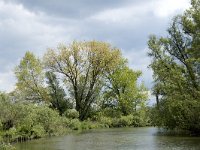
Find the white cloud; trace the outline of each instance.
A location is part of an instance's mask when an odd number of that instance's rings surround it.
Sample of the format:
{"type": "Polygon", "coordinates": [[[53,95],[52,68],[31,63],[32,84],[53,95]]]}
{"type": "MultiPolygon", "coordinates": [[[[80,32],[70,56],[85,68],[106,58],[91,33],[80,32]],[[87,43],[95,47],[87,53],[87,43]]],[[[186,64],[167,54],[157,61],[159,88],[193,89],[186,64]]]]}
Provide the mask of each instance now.
{"type": "Polygon", "coordinates": [[[156,1],[153,5],[152,10],[153,10],[155,15],[159,17],[167,17],[175,14],[176,13],[181,12],[186,9],[189,8],[190,5],[189,0],[159,0],[161,1],[156,1]]]}
{"type": "Polygon", "coordinates": [[[127,58],[129,62],[130,67],[134,70],[138,70],[142,71],[142,75],[140,79],[139,78],[139,82],[141,82],[145,81],[145,84],[149,89],[150,90],[152,83],[152,76],[153,72],[152,71],[148,66],[149,65],[151,60],[149,59],[151,58],[147,57],[147,53],[148,49],[147,48],[143,48],[145,49],[137,50],[137,53],[136,50],[132,50],[124,52],[123,53],[125,58],[127,58]]]}
{"type": "MultiPolygon", "coordinates": [[[[1,65],[0,74],[0,90],[11,91],[14,87],[15,80],[14,77],[13,68],[19,61],[27,50],[32,50],[35,54],[40,56],[45,52],[47,47],[56,47],[59,42],[70,42],[73,40],[89,40],[93,39],[107,41],[123,49],[126,48],[124,54],[129,59],[130,65],[133,69],[138,69],[143,71],[143,76],[141,80],[143,80],[148,83],[152,81],[151,76],[152,72],[146,68],[149,63],[149,60],[146,55],[146,50],[141,48],[145,47],[145,40],[147,40],[147,35],[151,33],[163,33],[164,25],[166,25],[166,20],[176,13],[181,11],[189,6],[189,0],[150,0],[145,2],[143,1],[127,5],[127,3],[122,4],[121,6],[115,4],[110,10],[108,6],[104,9],[100,9],[97,11],[93,10],[92,13],[85,14],[83,18],[69,17],[71,15],[48,15],[51,10],[39,9],[31,9],[32,5],[28,7],[24,4],[10,2],[6,0],[4,1],[0,0],[0,67],[1,65]],[[143,50],[137,50],[135,47],[136,45],[142,49],[143,50]],[[156,20],[150,22],[152,18],[156,20]],[[129,47],[132,51],[128,51],[129,47]],[[34,12],[30,10],[35,10],[34,12]]],[[[70,9],[72,13],[78,9],[78,7],[74,7],[70,9]]],[[[62,3],[68,4],[65,1],[57,3],[64,4],[62,3]]],[[[101,7],[107,4],[102,2],[101,7]]],[[[79,7],[84,7],[85,5],[79,5],[79,7]]],[[[41,3],[40,1],[35,7],[41,3]]],[[[42,2],[48,4],[48,2],[42,2]]],[[[56,11],[61,11],[56,9],[56,11]]]]}
{"type": "Polygon", "coordinates": [[[0,73],[0,83],[1,87],[0,85],[0,91],[4,91],[11,92],[14,88],[13,82],[14,84],[15,81],[14,74],[10,69],[10,71],[2,73],[0,73]]]}
{"type": "Polygon", "coordinates": [[[137,23],[141,21],[142,21],[141,17],[146,15],[147,16],[152,14],[158,17],[168,17],[178,12],[181,12],[190,6],[189,4],[189,0],[150,0],[147,2],[142,2],[137,5],[131,4],[129,6],[125,6],[120,8],[111,9],[100,12],[90,17],[92,19],[100,21],[107,23],[126,23],[130,21],[137,23]]]}
{"type": "Polygon", "coordinates": [[[134,20],[139,22],[140,18],[138,18],[148,12],[148,6],[144,6],[140,5],[142,6],[128,6],[120,8],[111,9],[103,11],[99,13],[95,14],[89,18],[100,21],[102,21],[106,23],[126,23],[131,20],[134,21],[134,20]]]}
{"type": "MultiPolygon", "coordinates": [[[[47,44],[49,46],[57,44],[60,42],[65,41],[70,41],[71,39],[71,33],[76,33],[79,31],[76,27],[72,25],[67,28],[62,24],[54,24],[54,21],[59,22],[58,18],[49,17],[46,13],[40,12],[35,13],[30,11],[25,8],[21,4],[7,3],[6,3],[2,1],[0,3],[0,34],[2,35],[6,35],[8,39],[5,40],[8,40],[12,38],[16,38],[16,40],[22,39],[24,39],[20,41],[23,48],[26,48],[35,44],[34,48],[39,48],[41,52],[41,48],[46,48],[47,44]],[[7,35],[5,34],[9,34],[9,36],[7,35]]],[[[59,21],[63,21],[62,19],[59,21]]]]}
{"type": "MultiPolygon", "coordinates": [[[[71,41],[71,36],[73,32],[76,33],[79,31],[73,26],[69,26],[66,28],[61,24],[54,24],[54,18],[48,17],[45,13],[39,12],[35,13],[30,11],[25,8],[21,4],[7,3],[3,1],[0,1],[0,44],[1,42],[0,49],[0,60],[1,58],[0,64],[1,68],[0,73],[0,90],[10,91],[14,89],[15,81],[14,72],[13,74],[14,67],[19,61],[27,50],[31,50],[37,55],[41,56],[45,52],[47,47],[54,47],[58,45],[58,43],[71,41]]],[[[58,23],[58,18],[56,18],[56,19],[58,23]]]]}

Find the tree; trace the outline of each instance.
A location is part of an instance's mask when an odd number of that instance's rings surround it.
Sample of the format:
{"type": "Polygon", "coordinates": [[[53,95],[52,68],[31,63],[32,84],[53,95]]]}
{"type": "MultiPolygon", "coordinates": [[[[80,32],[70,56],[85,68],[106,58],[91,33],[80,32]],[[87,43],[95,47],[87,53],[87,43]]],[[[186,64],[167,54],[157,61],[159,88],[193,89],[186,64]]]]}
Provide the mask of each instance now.
{"type": "Polygon", "coordinates": [[[11,104],[10,97],[9,99],[9,94],[2,92],[0,92],[0,123],[2,123],[2,128],[3,130],[7,130],[11,128],[12,126],[13,128],[13,122],[15,121],[13,121],[15,117],[15,112],[11,104]]]}
{"type": "Polygon", "coordinates": [[[26,96],[24,97],[28,100],[35,101],[47,100],[47,95],[44,86],[44,78],[43,67],[41,61],[37,58],[36,58],[34,54],[28,51],[20,62],[20,63],[15,69],[15,74],[17,78],[17,82],[16,85],[18,90],[26,96]]]}
{"type": "Polygon", "coordinates": [[[58,110],[61,116],[68,108],[72,108],[72,104],[67,100],[69,99],[66,99],[66,95],[64,90],[59,84],[59,83],[58,79],[57,79],[55,74],[51,72],[46,72],[46,75],[48,87],[48,92],[49,92],[48,94],[50,95],[50,99],[51,107],[58,110]]]}
{"type": "Polygon", "coordinates": [[[106,102],[104,103],[112,103],[116,105],[118,110],[120,110],[121,111],[123,115],[128,115],[136,111],[137,108],[142,106],[142,105],[147,98],[146,87],[145,89],[143,85],[139,86],[137,84],[137,79],[141,76],[141,72],[139,71],[134,71],[128,67],[125,61],[120,65],[111,73],[107,76],[107,82],[105,90],[105,96],[106,102]]]}
{"type": "Polygon", "coordinates": [[[183,14],[175,17],[171,25],[168,30],[168,37],[164,37],[158,38],[155,36],[151,36],[148,44],[150,49],[149,55],[153,60],[150,66],[154,72],[154,78],[155,84],[153,90],[157,100],[157,111],[159,119],[156,120],[157,125],[164,126],[171,129],[176,128],[184,129],[189,130],[193,132],[200,132],[199,116],[200,114],[200,103],[199,99],[200,95],[200,73],[199,69],[200,65],[200,52],[199,54],[200,43],[199,39],[200,39],[200,0],[191,0],[192,7],[183,14]]]}
{"type": "Polygon", "coordinates": [[[59,45],[57,52],[50,48],[44,57],[46,63],[46,68],[63,76],[63,82],[67,85],[69,92],[76,103],[76,109],[80,114],[79,118],[82,120],[86,119],[91,106],[91,104],[95,102],[96,98],[101,90],[103,83],[104,73],[110,70],[115,67],[121,57],[120,51],[117,49],[112,47],[108,44],[101,42],[93,41],[89,42],[74,42],[69,46],[59,45]]]}

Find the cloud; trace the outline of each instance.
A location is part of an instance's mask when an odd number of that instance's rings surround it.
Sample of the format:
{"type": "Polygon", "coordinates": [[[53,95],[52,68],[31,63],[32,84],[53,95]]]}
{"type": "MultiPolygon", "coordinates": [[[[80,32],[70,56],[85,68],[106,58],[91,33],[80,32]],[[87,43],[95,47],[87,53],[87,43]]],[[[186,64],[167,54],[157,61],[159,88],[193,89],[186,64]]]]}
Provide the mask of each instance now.
{"type": "Polygon", "coordinates": [[[0,86],[0,91],[12,92],[10,91],[14,90],[14,86],[13,84],[15,81],[14,74],[11,69],[10,71],[2,73],[0,73],[0,85],[4,85],[2,86],[0,86]]]}
{"type": "Polygon", "coordinates": [[[6,67],[6,62],[8,63],[12,62],[14,64],[24,55],[25,51],[30,50],[34,51],[37,54],[41,55],[45,51],[48,46],[55,46],[60,42],[67,41],[71,40],[72,31],[75,33],[79,31],[72,26],[67,28],[66,29],[63,25],[58,23],[59,19],[50,18],[42,13],[42,12],[37,14],[26,9],[20,4],[6,3],[2,1],[0,3],[0,44],[1,42],[0,49],[0,54],[1,58],[2,70],[6,67]],[[59,24],[54,24],[54,20],[59,24]]]}
{"type": "Polygon", "coordinates": [[[159,17],[168,17],[172,15],[177,12],[184,10],[189,7],[189,5],[188,0],[175,0],[177,1],[171,0],[162,0],[158,1],[154,0],[155,1],[149,0],[151,1],[143,1],[137,5],[131,5],[123,7],[110,9],[100,12],[91,16],[92,19],[107,23],[116,23],[123,24],[128,22],[131,20],[135,22],[136,23],[138,23],[142,21],[141,17],[145,17],[150,15],[152,16],[153,15],[159,17]]]}
{"type": "Polygon", "coordinates": [[[177,13],[186,9],[190,6],[189,1],[190,0],[160,0],[162,1],[157,1],[153,4],[154,8],[154,10],[153,10],[155,15],[159,17],[166,17],[174,15],[176,13],[177,13]]]}
{"type": "MultiPolygon", "coordinates": [[[[129,5],[129,4],[134,2],[135,3],[138,1],[136,0],[124,0],[126,1],[118,0],[114,0],[116,1],[110,0],[83,0],[85,1],[80,0],[76,0],[70,1],[62,0],[56,1],[58,0],[48,0],[48,2],[46,1],[36,0],[32,1],[22,0],[6,0],[4,1],[14,2],[12,3],[22,4],[27,8],[32,11],[36,12],[41,11],[46,12],[48,15],[53,16],[60,16],[69,18],[74,19],[82,19],[89,16],[94,13],[113,8],[120,7],[124,5],[129,5]]],[[[144,0],[146,1],[148,0],[144,0]]]]}
{"type": "Polygon", "coordinates": [[[54,18],[49,18],[42,13],[38,14],[30,11],[25,8],[20,4],[6,3],[0,0],[0,44],[1,42],[0,49],[0,67],[1,65],[0,75],[1,83],[0,81],[1,88],[0,90],[6,90],[10,91],[14,85],[15,81],[14,78],[13,69],[19,61],[24,55],[25,51],[29,50],[33,51],[37,55],[42,55],[48,46],[52,47],[63,41],[71,41],[70,32],[75,32],[79,31],[72,26],[66,29],[60,24],[54,25],[54,18]]]}
{"type": "Polygon", "coordinates": [[[148,49],[147,48],[141,49],[133,50],[135,49],[126,52],[125,50],[123,53],[123,55],[128,59],[130,67],[134,70],[138,70],[142,71],[142,76],[139,80],[139,82],[145,82],[145,84],[149,90],[150,90],[153,84],[152,74],[154,73],[152,71],[149,67],[148,69],[148,65],[149,65],[151,60],[149,59],[151,58],[147,57],[147,53],[148,49]],[[137,50],[137,54],[136,52],[137,50]]]}
{"type": "Polygon", "coordinates": [[[146,85],[150,88],[152,84],[151,71],[147,67],[151,60],[146,56],[147,50],[147,42],[149,34],[165,35],[167,27],[169,24],[172,16],[182,11],[189,6],[189,0],[143,0],[139,1],[135,0],[115,0],[117,1],[109,0],[83,0],[85,1],[77,0],[72,1],[58,0],[50,0],[46,1],[36,0],[32,1],[22,0],[1,0],[0,3],[0,61],[0,84],[1,90],[7,90],[9,91],[14,88],[15,80],[13,73],[14,66],[16,66],[27,50],[30,50],[38,56],[42,56],[48,47],[56,47],[60,43],[69,43],[75,40],[98,40],[108,42],[122,50],[124,56],[128,58],[130,66],[134,69],[138,69],[143,71],[143,75],[141,79],[145,81],[146,85]]]}

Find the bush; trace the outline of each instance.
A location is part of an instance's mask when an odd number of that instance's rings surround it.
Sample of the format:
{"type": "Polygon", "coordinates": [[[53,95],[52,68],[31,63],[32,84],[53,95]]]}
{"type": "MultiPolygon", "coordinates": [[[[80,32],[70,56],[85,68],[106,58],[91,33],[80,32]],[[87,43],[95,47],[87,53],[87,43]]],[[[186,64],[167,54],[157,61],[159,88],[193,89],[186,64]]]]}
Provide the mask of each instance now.
{"type": "MultiPolygon", "coordinates": [[[[0,143],[4,142],[3,141],[3,139],[1,135],[0,136],[0,143]]],[[[1,133],[0,132],[0,134],[1,134],[1,133]]]]}
{"type": "Polygon", "coordinates": [[[102,116],[102,117],[99,118],[99,123],[105,126],[106,127],[111,127],[112,125],[112,119],[111,118],[102,116]]]}
{"type": "Polygon", "coordinates": [[[84,122],[81,122],[81,129],[83,130],[87,130],[92,128],[90,122],[86,121],[82,121],[84,122]]]}
{"type": "Polygon", "coordinates": [[[16,116],[16,120],[14,121],[13,128],[4,131],[5,134],[3,135],[16,138],[18,137],[23,138],[23,137],[27,139],[28,138],[37,138],[42,137],[46,135],[57,135],[62,133],[65,132],[65,127],[64,120],[63,118],[59,116],[58,112],[46,106],[42,105],[36,106],[38,105],[28,104],[29,105],[21,104],[15,104],[15,109],[19,111],[16,116]],[[14,135],[10,133],[12,129],[16,129],[16,136],[12,136],[14,135]]]}
{"type": "Polygon", "coordinates": [[[39,124],[34,126],[33,126],[31,131],[32,135],[32,138],[40,138],[44,136],[45,134],[45,130],[43,126],[39,124]]]}
{"type": "Polygon", "coordinates": [[[139,116],[135,115],[134,117],[133,115],[133,120],[132,125],[135,127],[139,127],[144,126],[146,125],[142,124],[141,118],[139,116]]]}
{"type": "Polygon", "coordinates": [[[56,111],[51,109],[52,108],[41,106],[43,107],[39,107],[38,111],[37,109],[37,114],[36,119],[38,124],[39,122],[43,127],[46,133],[48,133],[50,135],[58,135],[56,134],[63,132],[61,131],[64,127],[64,123],[63,125],[62,118],[58,115],[60,114],[56,111]]]}
{"type": "Polygon", "coordinates": [[[100,128],[99,123],[90,121],[91,120],[89,120],[81,122],[81,128],[82,130],[86,130],[90,129],[99,128],[99,126],[100,128]]]}
{"type": "Polygon", "coordinates": [[[21,110],[23,113],[19,119],[18,118],[18,122],[16,125],[17,128],[21,136],[25,135],[31,137],[39,136],[39,137],[43,136],[47,134],[52,135],[56,134],[57,130],[62,123],[62,122],[58,113],[58,112],[53,110],[46,106],[38,106],[30,104],[29,105],[25,105],[21,106],[21,110]],[[42,133],[39,133],[40,132],[42,133]]]}
{"type": "Polygon", "coordinates": [[[3,125],[0,119],[0,131],[3,130],[3,125]]]}
{"type": "Polygon", "coordinates": [[[81,122],[77,119],[73,119],[71,120],[70,121],[68,126],[70,129],[77,130],[81,128],[81,122]]]}
{"type": "Polygon", "coordinates": [[[0,150],[14,150],[17,149],[10,144],[11,143],[6,144],[4,143],[0,143],[0,150]]]}
{"type": "Polygon", "coordinates": [[[64,116],[71,119],[74,119],[79,117],[79,112],[74,109],[69,109],[64,112],[64,116]]]}
{"type": "Polygon", "coordinates": [[[122,114],[119,110],[111,108],[105,108],[102,112],[103,116],[114,118],[118,118],[121,117],[122,114]]]}
{"type": "Polygon", "coordinates": [[[13,127],[11,128],[5,132],[4,131],[3,137],[10,141],[12,141],[17,138],[17,132],[16,128],[13,127]]]}
{"type": "Polygon", "coordinates": [[[120,127],[124,127],[132,125],[133,120],[133,116],[131,115],[127,115],[129,116],[123,116],[120,118],[119,119],[118,126],[120,127]]]}

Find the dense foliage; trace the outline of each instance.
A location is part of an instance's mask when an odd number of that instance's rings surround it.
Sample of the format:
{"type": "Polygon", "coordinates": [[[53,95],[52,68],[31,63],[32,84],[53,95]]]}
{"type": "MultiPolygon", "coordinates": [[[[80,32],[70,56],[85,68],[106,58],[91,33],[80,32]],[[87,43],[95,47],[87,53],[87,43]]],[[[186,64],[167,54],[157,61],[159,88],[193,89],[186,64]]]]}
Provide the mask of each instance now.
{"type": "Polygon", "coordinates": [[[149,55],[152,59],[152,62],[150,66],[154,72],[154,78],[155,84],[153,90],[156,97],[157,104],[154,109],[152,117],[155,125],[162,126],[172,129],[179,129],[188,130],[196,134],[200,134],[200,0],[192,0],[192,7],[183,14],[175,17],[171,25],[168,30],[168,37],[162,37],[158,38],[155,36],[151,36],[148,44],[150,49],[149,55]]]}
{"type": "Polygon", "coordinates": [[[109,44],[93,41],[91,42],[74,42],[68,47],[63,45],[59,46],[57,50],[49,49],[44,58],[45,60],[45,64],[47,69],[59,74],[62,76],[62,79],[70,94],[70,97],[75,100],[75,104],[76,110],[80,113],[79,117],[82,121],[87,118],[91,105],[97,101],[98,97],[103,85],[104,73],[108,72],[118,65],[120,58],[121,60],[121,55],[119,50],[111,47],[109,44]]]}
{"type": "Polygon", "coordinates": [[[42,59],[37,58],[33,53],[27,52],[15,69],[15,73],[17,80],[16,89],[9,93],[0,93],[0,143],[7,142],[20,141],[47,136],[63,134],[71,130],[78,130],[95,128],[110,127],[141,126],[149,125],[149,117],[146,115],[148,111],[146,107],[147,91],[143,84],[138,84],[136,80],[141,76],[141,72],[132,70],[128,66],[127,60],[123,58],[119,49],[113,47],[107,43],[94,41],[88,42],[73,42],[70,46],[61,45],[56,49],[49,49],[42,59]]]}

